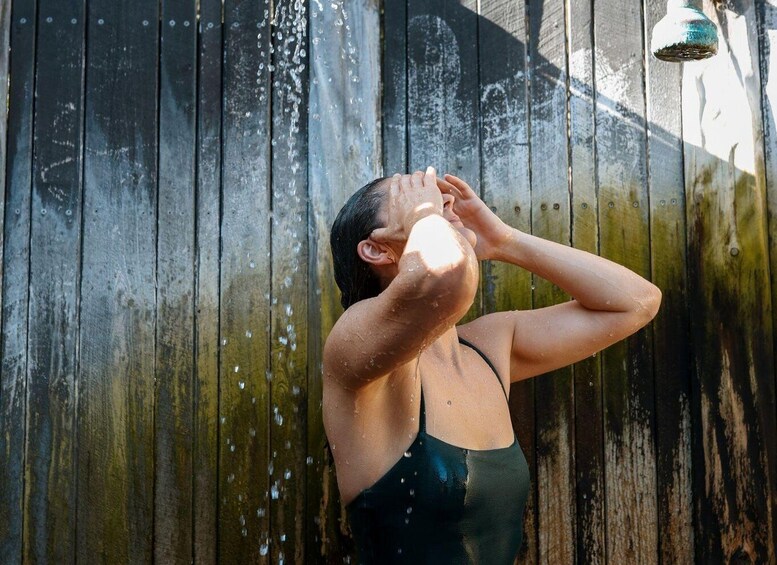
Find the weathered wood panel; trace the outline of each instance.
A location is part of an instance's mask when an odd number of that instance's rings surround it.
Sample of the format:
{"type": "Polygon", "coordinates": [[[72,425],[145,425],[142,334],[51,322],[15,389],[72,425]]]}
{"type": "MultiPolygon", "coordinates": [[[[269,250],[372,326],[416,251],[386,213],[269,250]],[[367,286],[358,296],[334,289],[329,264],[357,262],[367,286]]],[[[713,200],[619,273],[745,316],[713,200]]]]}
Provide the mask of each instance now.
{"type": "Polygon", "coordinates": [[[272,116],[272,270],[271,390],[272,416],[270,439],[270,464],[275,468],[271,476],[271,552],[273,562],[305,563],[305,523],[307,407],[308,299],[308,254],[307,141],[308,71],[307,10],[300,1],[284,0],[274,5],[272,116]]]}
{"type": "Polygon", "coordinates": [[[383,168],[387,176],[406,172],[408,168],[407,139],[408,118],[407,83],[407,30],[408,4],[407,0],[384,0],[382,28],[383,33],[382,60],[382,157],[383,168]]]}
{"type": "MultiPolygon", "coordinates": [[[[690,347],[688,341],[689,322],[686,271],[686,232],[682,143],[681,66],[660,61],[648,55],[646,71],[648,138],[648,176],[650,211],[651,280],[663,291],[663,303],[653,325],[655,399],[658,543],[659,560],[663,563],[689,563],[693,561],[694,539],[692,516],[690,381],[690,347]]],[[[645,24],[648,31],[666,14],[666,6],[664,0],[648,0],[645,6],[645,24]]]]}
{"type": "Polygon", "coordinates": [[[161,3],[159,74],[159,184],[158,190],[156,384],[155,411],[154,560],[163,564],[175,561],[192,562],[192,519],[193,465],[192,461],[194,342],[195,168],[196,62],[197,58],[195,2],[166,0],[161,3]]]}
{"type": "Polygon", "coordinates": [[[195,326],[196,367],[193,394],[193,435],[192,454],[193,476],[193,562],[199,564],[215,564],[217,560],[218,503],[219,377],[219,331],[221,172],[222,29],[220,0],[201,0],[199,6],[199,60],[197,102],[197,127],[196,258],[197,264],[195,326]]]}
{"type": "MultiPolygon", "coordinates": [[[[481,153],[482,197],[507,224],[527,233],[531,231],[531,201],[529,171],[529,134],[527,54],[527,22],[525,5],[507,0],[482,4],[478,26],[479,82],[481,127],[480,132],[481,153]]],[[[537,545],[535,443],[534,404],[534,381],[529,380],[513,385],[510,392],[510,403],[513,426],[530,468],[532,483],[524,516],[524,542],[519,559],[521,563],[537,563],[537,545]]],[[[481,284],[483,288],[484,312],[529,309],[532,303],[531,275],[528,271],[498,262],[485,262],[483,266],[481,284]]]]}
{"type": "MultiPolygon", "coordinates": [[[[566,22],[564,1],[533,0],[529,3],[530,97],[531,135],[530,145],[532,233],[545,239],[569,245],[571,239],[570,228],[569,165],[567,124],[567,105],[566,22]]],[[[576,501],[574,467],[574,407],[572,367],[565,367],[537,379],[535,384],[536,406],[536,471],[539,544],[539,563],[572,563],[575,558],[575,517],[576,501]]],[[[554,284],[535,276],[533,308],[541,308],[569,300],[568,296],[554,284]]]]}
{"type": "MultiPolygon", "coordinates": [[[[764,0],[756,4],[758,20],[758,33],[760,52],[760,69],[762,96],[762,119],[764,131],[765,166],[765,176],[770,259],[772,314],[772,329],[777,328],[777,266],[777,193],[777,0],[764,0]]],[[[774,355],[777,360],[777,335],[774,335],[774,355]]],[[[777,506],[777,502],[773,502],[772,507],[777,506]]],[[[773,537],[777,540],[777,532],[773,537]]]]}
{"type": "Polygon", "coordinates": [[[737,2],[735,11],[704,10],[722,29],[718,56],[708,61],[686,65],[683,78],[683,122],[688,218],[688,272],[694,369],[693,441],[696,560],[702,563],[714,561],[764,563],[775,562],[774,508],[776,481],[774,360],[767,221],[755,8],[753,1],[737,2]]]}
{"type": "Polygon", "coordinates": [[[322,350],[324,341],[341,311],[338,291],[334,282],[329,244],[330,228],[338,211],[353,192],[381,174],[380,87],[380,5],[376,0],[338,1],[328,3],[311,3],[310,21],[311,63],[309,121],[309,197],[310,201],[309,228],[310,232],[308,365],[309,369],[308,398],[308,507],[307,541],[309,561],[342,562],[351,552],[351,545],[346,536],[346,523],[337,492],[332,461],[323,431],[321,401],[322,350]]]}
{"type": "Polygon", "coordinates": [[[29,289],[30,217],[31,188],[35,41],[37,17],[36,3],[30,0],[15,0],[13,6],[10,41],[12,48],[10,59],[10,74],[13,78],[9,90],[7,182],[5,201],[2,294],[2,352],[0,380],[0,452],[0,506],[6,511],[0,512],[0,561],[13,564],[22,562],[24,437],[26,416],[27,326],[29,289]]]}
{"type": "Polygon", "coordinates": [[[268,509],[270,488],[270,397],[267,380],[261,377],[270,370],[270,218],[271,60],[271,6],[269,0],[258,2],[235,0],[224,5],[224,42],[223,147],[220,329],[221,337],[220,377],[219,480],[219,560],[226,562],[264,562],[268,561],[270,521],[268,509]]]}
{"type": "MultiPolygon", "coordinates": [[[[424,2],[407,2],[407,133],[408,171],[425,170],[427,166],[434,166],[440,175],[451,173],[465,180],[476,192],[480,194],[479,101],[478,56],[477,51],[478,31],[477,0],[453,2],[446,0],[429,0],[424,2]]],[[[479,289],[472,308],[462,321],[469,321],[482,313],[482,293],[479,289]]]]}
{"type": "Polygon", "coordinates": [[[201,0],[199,8],[199,63],[197,101],[197,119],[196,274],[195,347],[197,351],[193,395],[193,435],[192,454],[193,476],[193,562],[199,564],[213,564],[217,562],[218,498],[219,378],[220,218],[221,156],[222,42],[221,4],[220,0],[201,0]]]}
{"type": "Polygon", "coordinates": [[[154,466],[153,415],[155,365],[157,152],[157,120],[158,4],[146,0],[128,5],[102,0],[88,4],[86,74],[82,292],[81,296],[80,355],[78,370],[77,561],[146,562],[152,559],[154,466]]]}
{"type": "MultiPolygon", "coordinates": [[[[596,112],[596,128],[600,249],[602,255],[646,277],[650,276],[649,202],[647,188],[645,114],[645,97],[643,87],[643,27],[640,4],[636,2],[624,3],[619,0],[605,0],[594,3],[596,112]]],[[[602,352],[604,391],[606,522],[608,560],[617,563],[657,563],[657,532],[654,418],[651,341],[648,329],[644,329],[602,352]]]]}
{"type": "Polygon", "coordinates": [[[39,4],[33,145],[34,151],[32,187],[30,247],[30,282],[28,336],[27,410],[25,467],[24,558],[35,562],[69,563],[74,559],[76,490],[75,473],[76,358],[78,330],[78,296],[80,276],[83,127],[83,52],[85,25],[85,6],[83,2],[66,4],[43,0],[39,4]]]}
{"type": "MultiPolygon", "coordinates": [[[[569,83],[569,133],[571,177],[572,244],[575,248],[599,254],[599,236],[596,176],[594,59],[593,42],[593,11],[591,0],[567,1],[567,48],[569,83]]],[[[574,456],[576,476],[576,562],[594,565],[606,563],[606,552],[603,421],[601,355],[578,362],[574,367],[575,421],[575,437],[574,456]]]]}
{"type": "MultiPolygon", "coordinates": [[[[11,13],[11,2],[4,2],[0,7],[0,98],[7,101],[9,92],[9,68],[11,13]]],[[[0,192],[4,196],[6,192],[6,158],[8,123],[8,104],[0,105],[0,192]]],[[[2,256],[4,231],[3,226],[5,214],[5,197],[0,199],[0,256],[2,256]]],[[[2,261],[0,261],[0,290],[2,287],[2,261]]],[[[0,291],[0,313],[2,310],[2,295],[0,291]]]]}

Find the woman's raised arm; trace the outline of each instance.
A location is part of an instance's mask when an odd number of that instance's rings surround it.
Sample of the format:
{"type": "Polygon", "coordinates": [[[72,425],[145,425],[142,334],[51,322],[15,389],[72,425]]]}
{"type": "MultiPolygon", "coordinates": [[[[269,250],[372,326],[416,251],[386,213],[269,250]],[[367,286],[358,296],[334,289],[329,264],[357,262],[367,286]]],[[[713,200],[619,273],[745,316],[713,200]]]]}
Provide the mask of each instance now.
{"type": "Polygon", "coordinates": [[[524,268],[553,283],[574,297],[573,301],[541,309],[500,313],[484,316],[467,325],[474,334],[493,335],[497,332],[512,332],[511,377],[514,381],[544,373],[580,360],[632,334],[650,322],[657,313],[661,300],[661,292],[655,285],[627,268],[599,256],[521,232],[505,225],[477,196],[465,182],[448,174],[445,181],[438,181],[443,191],[453,194],[456,200],[452,206],[466,227],[474,231],[478,239],[479,258],[508,262],[524,268]]]}

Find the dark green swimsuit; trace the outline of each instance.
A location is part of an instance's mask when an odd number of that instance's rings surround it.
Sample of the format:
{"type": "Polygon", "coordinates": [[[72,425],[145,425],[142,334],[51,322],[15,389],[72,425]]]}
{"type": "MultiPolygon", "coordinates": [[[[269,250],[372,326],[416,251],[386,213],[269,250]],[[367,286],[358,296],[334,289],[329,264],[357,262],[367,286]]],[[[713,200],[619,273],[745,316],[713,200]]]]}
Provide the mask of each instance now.
{"type": "MultiPolygon", "coordinates": [[[[489,450],[473,450],[454,446],[427,434],[422,389],[418,435],[404,456],[375,484],[361,492],[346,508],[355,540],[359,564],[394,563],[427,564],[513,564],[521,545],[523,525],[523,513],[529,487],[529,469],[517,439],[508,447],[489,450]]],[[[460,337],[459,342],[470,347],[480,354],[496,374],[494,367],[481,351],[460,337]]]]}

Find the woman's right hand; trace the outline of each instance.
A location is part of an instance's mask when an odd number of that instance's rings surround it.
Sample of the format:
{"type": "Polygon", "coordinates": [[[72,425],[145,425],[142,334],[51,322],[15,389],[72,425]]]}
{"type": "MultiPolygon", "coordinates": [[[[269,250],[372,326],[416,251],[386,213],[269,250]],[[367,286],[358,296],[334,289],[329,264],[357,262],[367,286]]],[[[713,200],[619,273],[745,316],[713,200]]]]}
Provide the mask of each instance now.
{"type": "Polygon", "coordinates": [[[377,242],[402,242],[406,241],[414,224],[422,218],[434,214],[441,216],[443,211],[443,202],[442,195],[436,181],[436,170],[432,167],[428,167],[425,174],[421,171],[417,171],[411,175],[394,175],[390,184],[387,212],[388,216],[386,227],[374,229],[370,237],[377,242]]]}

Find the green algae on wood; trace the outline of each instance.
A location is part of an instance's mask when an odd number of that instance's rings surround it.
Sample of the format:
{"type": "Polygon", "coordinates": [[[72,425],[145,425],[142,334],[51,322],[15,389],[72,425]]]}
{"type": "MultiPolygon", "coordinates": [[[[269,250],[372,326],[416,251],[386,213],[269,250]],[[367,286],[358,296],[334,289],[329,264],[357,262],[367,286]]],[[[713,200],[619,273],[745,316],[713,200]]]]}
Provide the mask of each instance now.
{"type": "Polygon", "coordinates": [[[683,89],[683,105],[688,223],[688,271],[693,357],[693,444],[697,542],[696,561],[722,560],[727,561],[774,562],[775,522],[773,501],[777,495],[777,443],[774,406],[774,330],[772,325],[766,193],[757,53],[755,7],[751,1],[742,5],[743,18],[707,13],[718,19],[726,38],[717,59],[685,66],[683,89]]]}
{"type": "MultiPolygon", "coordinates": [[[[127,7],[105,1],[90,3],[87,19],[85,133],[83,214],[83,251],[78,370],[77,560],[86,562],[98,560],[113,562],[151,561],[153,553],[154,432],[153,425],[156,293],[157,110],[158,34],[157,26],[124,26],[127,7]]],[[[133,4],[132,11],[143,20],[158,21],[158,4],[146,0],[133,4]]]]}
{"type": "Polygon", "coordinates": [[[260,562],[266,558],[269,532],[270,452],[269,438],[270,400],[266,375],[270,367],[268,347],[271,297],[270,258],[271,187],[270,46],[271,7],[269,0],[260,2],[236,1],[224,4],[223,123],[221,240],[219,416],[218,561],[239,563],[260,562]]]}
{"type": "Polygon", "coordinates": [[[159,108],[159,169],[157,263],[157,301],[156,382],[155,415],[154,561],[161,563],[179,560],[191,562],[193,558],[193,462],[192,458],[195,326],[194,316],[195,284],[195,188],[196,62],[197,54],[196,17],[194,1],[182,3],[162,2],[161,12],[159,108]]]}
{"type": "MultiPolygon", "coordinates": [[[[595,2],[594,11],[596,72],[594,78],[597,90],[596,127],[600,254],[648,278],[650,274],[650,250],[646,158],[645,108],[642,69],[643,51],[641,5],[634,3],[625,5],[619,0],[595,2]]],[[[655,458],[653,420],[652,354],[648,332],[646,328],[601,352],[604,383],[605,473],[607,557],[614,562],[653,562],[658,538],[655,501],[655,458]]]]}

